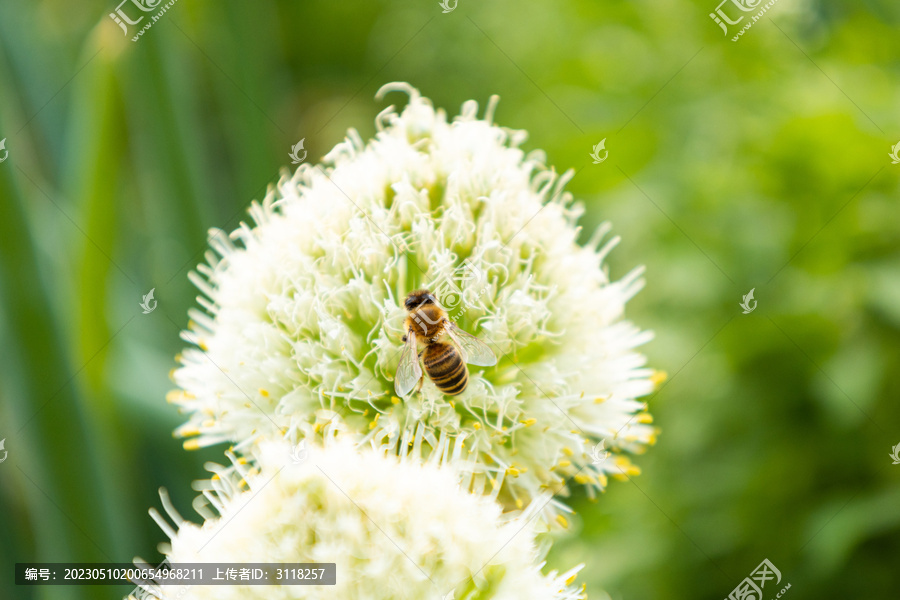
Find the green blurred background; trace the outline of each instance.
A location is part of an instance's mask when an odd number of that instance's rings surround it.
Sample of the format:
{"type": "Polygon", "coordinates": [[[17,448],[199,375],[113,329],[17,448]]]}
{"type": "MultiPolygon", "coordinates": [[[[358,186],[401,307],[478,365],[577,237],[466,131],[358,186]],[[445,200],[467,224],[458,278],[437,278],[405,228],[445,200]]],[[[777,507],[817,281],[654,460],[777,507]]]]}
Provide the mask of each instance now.
{"type": "Polygon", "coordinates": [[[900,138],[900,4],[886,0],[781,0],[735,44],[708,16],[717,0],[470,2],[444,15],[436,0],[360,2],[180,0],[134,44],[108,17],[117,0],[0,2],[0,132],[10,156],[0,166],[0,434],[10,455],[0,466],[0,597],[20,599],[120,598],[128,587],[13,587],[11,564],[24,561],[129,561],[136,555],[155,560],[162,534],[146,513],[163,485],[186,516],[205,460],[220,460],[220,447],[188,454],[170,434],[181,419],[163,400],[194,292],[186,272],[202,258],[207,227],[234,228],[251,199],[260,199],[300,138],[316,161],[353,127],[372,135],[376,89],[388,81],[407,80],[453,115],[464,100],[501,96],[496,122],[531,132],[526,148],[543,148],[557,170],[580,170],[568,188],[586,204],[585,230],[610,219],[622,241],[609,260],[613,278],[643,263],[648,286],[628,306],[628,317],[658,334],[644,352],[670,379],[648,402],[662,432],[657,445],[637,460],[644,473],[631,482],[614,482],[596,506],[576,497],[575,532],[552,549],[551,566],[585,562],[589,597],[720,600],[766,557],[782,571],[787,599],[898,598],[900,542],[900,470],[888,456],[900,439],[900,219],[897,205],[899,168],[887,155],[900,138]],[[610,158],[595,166],[587,154],[604,137],[610,158]],[[737,304],[752,287],[759,307],[745,316],[737,304]],[[146,316],[137,304],[152,287],[159,305],[146,316]]]}

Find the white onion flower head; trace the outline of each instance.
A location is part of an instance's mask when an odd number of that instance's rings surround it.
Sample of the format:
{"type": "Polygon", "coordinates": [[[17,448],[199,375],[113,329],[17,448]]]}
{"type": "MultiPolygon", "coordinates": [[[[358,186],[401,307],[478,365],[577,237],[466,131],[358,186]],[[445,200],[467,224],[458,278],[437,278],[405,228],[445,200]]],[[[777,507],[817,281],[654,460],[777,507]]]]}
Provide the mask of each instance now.
{"type": "MultiPolygon", "coordinates": [[[[580,207],[563,188],[572,172],[560,176],[545,166],[541,151],[523,152],[526,133],[492,125],[496,96],[480,119],[475,101],[464,102],[460,116],[451,120],[408,84],[390,84],[378,92],[404,91],[410,100],[399,115],[391,105],[376,117],[377,135],[366,144],[353,129],[317,166],[303,163],[292,176],[286,172],[261,202],[250,206],[251,221],[229,234],[213,229],[207,259],[191,277],[203,294],[184,338],[194,346],[183,353],[173,379],[180,388],[168,397],[190,416],[178,431],[188,449],[228,441],[242,454],[264,440],[282,436],[291,442],[324,436],[333,428],[356,434],[359,443],[375,443],[397,454],[462,456],[473,461],[464,481],[470,489],[491,495],[510,510],[520,509],[547,490],[565,495],[573,483],[586,486],[589,496],[605,488],[608,474],[621,478],[639,473],[626,454],[642,452],[657,434],[641,397],[651,392],[658,376],[635,349],[651,336],[622,318],[625,304],[642,286],[639,268],[613,282],[602,262],[619,239],[606,239],[610,227],[602,225],[586,245],[578,245],[580,207]],[[487,342],[500,362],[491,368],[469,366],[469,387],[459,396],[444,396],[427,377],[421,390],[401,399],[395,396],[393,380],[403,346],[404,297],[415,288],[431,288],[459,327],[487,342]],[[592,453],[601,441],[612,454],[606,461],[592,460],[592,453]]],[[[544,514],[565,524],[555,500],[544,514]]]]}
{"type": "Polygon", "coordinates": [[[301,598],[311,600],[421,600],[450,598],[473,600],[575,600],[585,596],[572,585],[580,566],[561,574],[554,571],[544,576],[534,541],[534,514],[506,520],[499,506],[488,497],[463,490],[452,468],[370,450],[362,452],[347,444],[329,444],[328,449],[310,448],[307,460],[298,465],[288,458],[290,449],[286,443],[264,443],[252,469],[235,458],[233,468],[215,467],[218,477],[202,483],[208,489],[205,498],[217,508],[217,515],[202,503],[197,506],[208,518],[200,525],[183,520],[164,494],[163,500],[175,527],[154,510],[150,512],[171,538],[161,549],[170,563],[336,563],[336,585],[298,586],[158,586],[150,596],[166,600],[284,600],[301,598]]]}

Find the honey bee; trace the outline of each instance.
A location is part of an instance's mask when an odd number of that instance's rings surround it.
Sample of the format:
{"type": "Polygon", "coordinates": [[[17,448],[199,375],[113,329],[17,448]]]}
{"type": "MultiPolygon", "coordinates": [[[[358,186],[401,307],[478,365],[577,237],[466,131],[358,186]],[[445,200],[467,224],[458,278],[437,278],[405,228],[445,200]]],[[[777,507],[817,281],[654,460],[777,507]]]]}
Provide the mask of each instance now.
{"type": "Polygon", "coordinates": [[[466,388],[468,381],[467,363],[480,366],[494,366],[497,362],[497,358],[488,346],[476,337],[464,331],[448,319],[446,313],[429,290],[421,289],[410,292],[405,301],[405,308],[409,313],[405,322],[405,334],[402,339],[405,344],[395,378],[395,390],[399,397],[407,396],[416,386],[420,388],[424,379],[422,369],[419,363],[421,357],[425,372],[441,392],[448,395],[458,395],[466,388]],[[419,340],[427,345],[423,351],[417,351],[419,340]],[[450,341],[444,341],[445,333],[450,341]]]}

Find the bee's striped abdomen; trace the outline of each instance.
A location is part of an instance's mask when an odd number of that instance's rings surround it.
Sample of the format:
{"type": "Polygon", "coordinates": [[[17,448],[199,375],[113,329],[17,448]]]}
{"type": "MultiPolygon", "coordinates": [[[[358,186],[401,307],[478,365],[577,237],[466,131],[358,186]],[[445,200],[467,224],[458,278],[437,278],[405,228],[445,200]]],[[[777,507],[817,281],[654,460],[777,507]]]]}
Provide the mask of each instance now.
{"type": "Polygon", "coordinates": [[[466,388],[468,381],[468,371],[458,351],[453,345],[444,343],[428,344],[423,359],[425,371],[440,391],[448,395],[456,395],[460,393],[466,388]]]}

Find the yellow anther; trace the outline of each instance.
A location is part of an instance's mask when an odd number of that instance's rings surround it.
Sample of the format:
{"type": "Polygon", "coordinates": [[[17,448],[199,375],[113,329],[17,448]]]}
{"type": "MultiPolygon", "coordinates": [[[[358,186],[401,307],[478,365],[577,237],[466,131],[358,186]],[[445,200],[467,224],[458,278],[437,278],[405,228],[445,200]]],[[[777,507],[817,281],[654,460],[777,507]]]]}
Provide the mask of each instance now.
{"type": "Polygon", "coordinates": [[[667,380],[668,376],[666,372],[657,370],[650,376],[650,380],[654,387],[658,389],[659,386],[667,380]]]}
{"type": "Polygon", "coordinates": [[[267,390],[260,388],[259,390],[259,394],[264,397],[269,397],[269,393],[267,390]]]}
{"type": "Polygon", "coordinates": [[[175,403],[180,401],[184,399],[185,393],[181,390],[172,390],[167,393],[165,398],[168,403],[175,403]]]}

